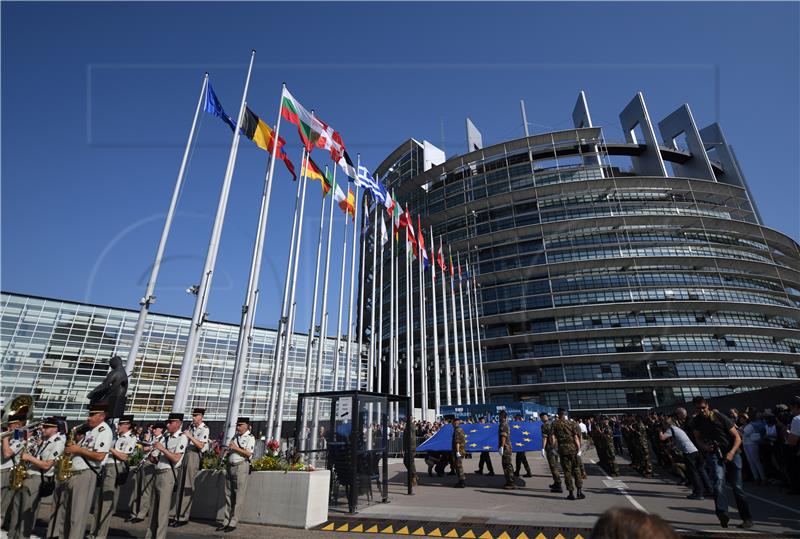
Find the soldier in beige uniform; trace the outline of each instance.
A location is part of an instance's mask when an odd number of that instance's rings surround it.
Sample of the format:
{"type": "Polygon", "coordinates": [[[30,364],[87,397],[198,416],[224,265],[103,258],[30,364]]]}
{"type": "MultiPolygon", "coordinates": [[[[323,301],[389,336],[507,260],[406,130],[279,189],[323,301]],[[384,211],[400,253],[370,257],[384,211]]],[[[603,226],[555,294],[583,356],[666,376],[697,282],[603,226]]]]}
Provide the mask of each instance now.
{"type": "Polygon", "coordinates": [[[226,501],[226,508],[224,522],[218,529],[227,532],[235,530],[238,523],[245,497],[249,470],[249,461],[255,448],[255,437],[250,433],[249,418],[241,417],[237,419],[236,433],[229,443],[228,447],[229,451],[225,489],[226,501]]]}
{"type": "Polygon", "coordinates": [[[55,459],[64,451],[64,442],[58,434],[57,423],[56,419],[51,417],[42,421],[41,428],[43,443],[32,453],[23,453],[20,458],[27,463],[28,471],[23,486],[12,501],[9,535],[10,539],[27,538],[31,536],[36,519],[40,500],[40,488],[43,481],[52,482],[55,471],[54,467],[55,459]]]}
{"type": "Polygon", "coordinates": [[[65,445],[65,453],[72,456],[72,477],[66,481],[60,509],[66,512],[62,528],[54,534],[63,539],[83,539],[88,521],[98,475],[102,472],[102,466],[112,445],[113,436],[110,427],[105,421],[107,414],[107,404],[91,404],[86,424],[87,432],[79,442],[65,445]]]}
{"type": "Polygon", "coordinates": [[[168,418],[166,427],[167,431],[164,442],[158,441],[153,444],[153,449],[158,450],[159,454],[155,466],[155,479],[152,495],[152,505],[145,539],[165,539],[169,522],[169,512],[171,504],[173,487],[175,486],[185,450],[188,443],[187,439],[181,432],[183,413],[171,413],[168,418]]]}
{"type": "Polygon", "coordinates": [[[205,409],[201,408],[194,408],[192,412],[192,425],[183,433],[189,441],[182,468],[181,483],[177,499],[176,516],[173,526],[178,527],[187,524],[191,513],[196,476],[199,471],[203,455],[208,450],[209,430],[203,421],[205,409]]]}
{"type": "Polygon", "coordinates": [[[132,427],[133,415],[124,415],[119,419],[118,430],[118,436],[105,461],[102,488],[98,490],[93,513],[93,530],[89,538],[100,539],[106,539],[112,517],[115,511],[119,490],[116,484],[119,474],[127,474],[127,460],[134,450],[136,445],[136,440],[130,431],[132,427]]]}
{"type": "Polygon", "coordinates": [[[158,441],[164,444],[165,440],[163,436],[165,428],[164,422],[157,422],[151,426],[150,433],[150,438],[144,447],[146,456],[140,464],[135,475],[136,486],[132,500],[131,515],[130,522],[135,523],[144,521],[147,517],[149,513],[152,490],[155,479],[155,467],[160,453],[157,449],[153,449],[152,444],[158,441]]]}
{"type": "MultiPolygon", "coordinates": [[[[8,530],[13,494],[9,486],[11,478],[11,471],[18,462],[19,455],[24,445],[24,440],[20,439],[15,439],[14,435],[2,437],[2,445],[0,471],[0,524],[3,530],[8,530]]],[[[25,423],[25,415],[11,415],[8,420],[7,432],[23,427],[25,423]]]]}

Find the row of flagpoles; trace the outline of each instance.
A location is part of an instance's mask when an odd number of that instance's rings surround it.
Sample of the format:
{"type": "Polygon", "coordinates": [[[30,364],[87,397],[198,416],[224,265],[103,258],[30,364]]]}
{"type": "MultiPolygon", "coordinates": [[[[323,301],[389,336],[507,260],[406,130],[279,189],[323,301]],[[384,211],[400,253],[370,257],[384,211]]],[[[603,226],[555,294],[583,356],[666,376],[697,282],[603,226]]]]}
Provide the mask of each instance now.
{"type": "MultiPolygon", "coordinates": [[[[448,405],[485,402],[476,279],[468,266],[463,277],[458,253],[455,266],[450,253],[449,304],[446,291],[447,269],[441,237],[435,263],[430,262],[419,216],[416,232],[407,206],[403,211],[394,196],[361,165],[360,154],[354,166],[340,134],[298,102],[283,84],[276,124],[272,130],[246,104],[255,54],[252,50],[241,102],[236,120],[226,114],[205,73],[200,95],[145,295],[140,302],[141,308],[126,366],[127,374],[132,375],[149,309],[153,301],[156,282],[182,185],[201,110],[222,120],[232,129],[232,142],[200,283],[192,290],[197,296],[172,408],[175,413],[185,411],[201,331],[203,327],[241,134],[270,153],[261,199],[261,205],[245,299],[242,309],[226,424],[226,440],[232,436],[241,401],[244,372],[252,344],[252,333],[259,296],[259,283],[276,159],[281,159],[297,183],[293,221],[274,356],[267,414],[267,437],[280,439],[290,352],[297,321],[296,297],[308,178],[320,182],[324,196],[320,211],[315,278],[305,359],[305,391],[320,391],[324,352],[329,330],[328,304],[334,205],[345,211],[336,338],[333,354],[333,390],[359,389],[400,394],[401,361],[405,367],[405,391],[415,409],[415,386],[421,386],[421,412],[427,417],[430,404],[428,373],[428,325],[433,331],[434,410],[439,414],[442,393],[448,405]],[[285,141],[280,135],[282,118],[296,126],[303,146],[299,180],[293,165],[284,151],[285,141]],[[400,354],[400,248],[394,248],[402,230],[405,234],[405,302],[406,338],[404,354],[400,354]],[[436,267],[441,275],[441,306],[443,322],[445,367],[440,371],[436,267]],[[320,317],[317,310],[327,200],[329,207],[320,317]],[[310,158],[314,149],[328,150],[334,166],[323,170],[310,158]],[[357,255],[361,258],[358,321],[354,324],[354,297],[357,255]],[[389,248],[389,271],[384,271],[384,246],[389,242],[383,211],[388,213],[394,238],[389,248]],[[427,323],[425,272],[430,266],[432,321],[427,323]],[[384,328],[384,275],[389,276],[389,328],[384,328]],[[366,291],[367,249],[370,231],[372,235],[371,291],[366,291]],[[346,276],[350,275],[346,334],[341,334],[346,276]],[[419,324],[418,338],[421,380],[415,383],[415,317],[419,324]],[[366,370],[362,377],[363,336],[365,327],[370,328],[366,370]],[[336,182],[337,168],[343,170],[349,184],[346,195],[336,182]],[[353,223],[349,273],[347,269],[348,228],[351,218],[353,223]],[[371,297],[370,320],[365,324],[364,304],[368,293],[371,297]],[[416,275],[419,315],[414,314],[414,271],[416,275]],[[359,205],[363,212],[364,227],[357,227],[359,205]],[[342,338],[344,342],[344,374],[340,373],[342,338]],[[441,391],[440,374],[445,374],[445,391],[441,391]],[[366,209],[371,200],[372,226],[366,209]],[[352,373],[354,351],[358,368],[352,373]],[[451,386],[451,375],[455,376],[455,391],[451,386]],[[467,352],[468,334],[471,354],[467,352]],[[386,373],[382,364],[388,359],[386,373]]],[[[320,410],[316,403],[311,414],[312,447],[316,444],[320,410]]],[[[399,419],[397,407],[390,410],[391,421],[399,419]]],[[[431,247],[436,242],[430,229],[431,247]]]]}

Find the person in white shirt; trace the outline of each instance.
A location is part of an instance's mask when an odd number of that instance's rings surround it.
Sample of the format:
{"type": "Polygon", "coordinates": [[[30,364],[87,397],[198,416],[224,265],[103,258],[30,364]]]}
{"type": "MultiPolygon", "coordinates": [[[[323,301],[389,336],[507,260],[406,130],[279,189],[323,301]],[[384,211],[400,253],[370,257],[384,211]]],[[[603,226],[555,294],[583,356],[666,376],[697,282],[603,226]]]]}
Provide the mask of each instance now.
{"type": "Polygon", "coordinates": [[[123,478],[127,480],[128,469],[127,464],[128,459],[135,449],[136,445],[136,440],[130,432],[134,416],[130,415],[123,415],[119,421],[117,432],[118,436],[105,461],[102,488],[98,491],[95,502],[95,509],[93,513],[93,531],[89,536],[94,539],[106,539],[112,517],[115,511],[118,497],[117,479],[124,474],[123,478]]]}
{"type": "Polygon", "coordinates": [[[188,442],[187,438],[181,432],[183,413],[171,413],[168,418],[166,426],[167,433],[164,442],[158,441],[154,442],[153,449],[158,451],[157,461],[155,465],[155,481],[152,496],[152,505],[145,539],[165,539],[169,522],[169,513],[172,497],[172,492],[176,482],[182,461],[188,442]]]}
{"type": "Polygon", "coordinates": [[[787,444],[790,450],[788,471],[790,482],[790,488],[788,493],[796,495],[800,493],[800,396],[794,396],[790,402],[789,407],[789,411],[793,417],[790,424],[787,444]]]}
{"type": "Polygon", "coordinates": [[[59,435],[56,418],[51,417],[43,420],[40,425],[42,443],[32,452],[22,453],[20,459],[27,464],[28,472],[22,488],[13,499],[9,533],[11,539],[31,537],[41,497],[41,487],[43,483],[50,486],[45,488],[52,492],[55,470],[54,466],[56,459],[64,451],[64,442],[59,435]]]}
{"type": "Polygon", "coordinates": [[[145,520],[149,513],[152,490],[155,480],[155,464],[157,463],[159,453],[157,449],[153,449],[152,444],[160,440],[163,444],[164,438],[165,424],[162,422],[157,422],[151,425],[149,434],[145,435],[143,442],[145,457],[138,467],[135,474],[136,488],[134,489],[135,495],[132,501],[130,523],[137,523],[145,520]]]}
{"type": "Polygon", "coordinates": [[[66,481],[63,498],[58,511],[65,511],[62,529],[56,531],[56,535],[62,539],[83,539],[88,521],[91,504],[95,491],[98,474],[101,474],[103,464],[112,445],[112,430],[105,421],[108,407],[104,404],[91,404],[87,420],[82,430],[89,429],[78,443],[67,443],[64,452],[72,456],[72,477],[66,481]]]}
{"type": "Polygon", "coordinates": [[[249,418],[245,417],[239,417],[236,426],[236,433],[228,445],[229,452],[225,487],[226,507],[224,522],[217,530],[222,530],[226,532],[230,532],[236,529],[245,497],[249,472],[249,461],[255,448],[255,437],[250,433],[249,418]]]}
{"type": "MultiPolygon", "coordinates": [[[[0,524],[5,528],[8,524],[10,516],[13,493],[10,488],[11,471],[18,462],[18,457],[24,444],[23,440],[15,435],[2,437],[2,446],[0,464],[0,524]]],[[[13,415],[8,418],[7,432],[12,432],[16,429],[22,428],[25,424],[25,415],[13,415]]]]}
{"type": "Polygon", "coordinates": [[[182,433],[188,438],[187,449],[182,467],[181,486],[176,500],[176,515],[173,526],[178,527],[187,524],[190,516],[194,494],[196,476],[199,471],[202,458],[208,449],[209,430],[203,421],[205,409],[201,408],[194,408],[192,412],[192,425],[182,433]]]}

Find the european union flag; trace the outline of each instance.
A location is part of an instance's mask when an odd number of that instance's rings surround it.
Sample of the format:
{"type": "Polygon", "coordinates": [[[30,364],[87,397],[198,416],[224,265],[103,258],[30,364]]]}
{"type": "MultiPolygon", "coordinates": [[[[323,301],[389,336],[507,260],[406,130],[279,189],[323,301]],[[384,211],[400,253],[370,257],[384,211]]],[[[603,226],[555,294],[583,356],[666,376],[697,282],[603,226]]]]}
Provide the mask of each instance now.
{"type": "MultiPolygon", "coordinates": [[[[499,423],[462,423],[461,427],[464,431],[466,436],[467,452],[498,451],[498,437],[499,423]]],[[[511,443],[513,452],[538,451],[542,450],[541,422],[509,421],[511,443]]],[[[434,436],[424,442],[417,447],[417,452],[432,451],[451,451],[452,445],[453,425],[447,424],[440,429],[434,436]]]]}
{"type": "Polygon", "coordinates": [[[234,131],[236,125],[232,119],[224,110],[212,87],[210,80],[209,79],[207,86],[203,111],[210,114],[211,114],[220,118],[234,131]]]}

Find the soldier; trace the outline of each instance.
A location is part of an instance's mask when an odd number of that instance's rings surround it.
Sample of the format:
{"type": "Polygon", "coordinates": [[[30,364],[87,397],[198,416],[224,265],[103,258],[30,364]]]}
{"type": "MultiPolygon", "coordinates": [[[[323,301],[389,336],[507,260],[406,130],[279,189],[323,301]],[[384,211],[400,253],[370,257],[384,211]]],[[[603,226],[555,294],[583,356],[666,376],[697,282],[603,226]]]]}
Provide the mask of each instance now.
{"type": "Polygon", "coordinates": [[[155,466],[155,475],[152,490],[152,507],[147,528],[146,539],[166,539],[169,513],[173,489],[176,483],[188,441],[181,432],[183,413],[170,413],[165,427],[167,431],[162,440],[154,441],[152,448],[159,452],[155,466]]]}
{"type": "Polygon", "coordinates": [[[558,470],[558,466],[556,448],[552,441],[551,435],[552,431],[552,423],[549,422],[549,415],[545,412],[540,414],[542,422],[541,430],[543,446],[543,451],[549,467],[553,482],[549,487],[553,493],[563,493],[560,475],[558,470]]]}
{"type": "MultiPolygon", "coordinates": [[[[9,523],[13,493],[10,488],[11,475],[11,471],[18,462],[19,455],[24,445],[24,440],[15,438],[15,436],[11,435],[2,437],[2,457],[0,467],[0,511],[0,524],[2,524],[2,529],[7,530],[9,523]]],[[[18,415],[13,415],[8,418],[7,431],[11,432],[24,426],[26,417],[23,413],[18,415]]]]}
{"type": "Polygon", "coordinates": [[[97,481],[102,471],[105,460],[112,445],[113,436],[110,427],[105,421],[108,408],[106,404],[90,404],[88,416],[84,429],[89,429],[78,443],[67,443],[64,452],[72,456],[72,477],[66,481],[59,511],[64,511],[63,527],[54,534],[64,539],[83,539],[87,525],[92,501],[97,481]]]}
{"type": "Polygon", "coordinates": [[[582,447],[584,436],[584,430],[586,427],[583,423],[576,420],[572,420],[577,431],[579,435],[579,439],[580,443],[578,446],[578,450],[576,455],[576,459],[578,464],[581,477],[584,481],[587,477],[587,474],[582,459],[582,447]]]}
{"type": "MultiPolygon", "coordinates": [[[[482,476],[484,464],[488,471],[488,476],[494,476],[493,466],[491,461],[489,451],[481,451],[479,459],[479,468],[474,472],[482,476]]],[[[486,422],[485,417],[479,417],[479,424],[485,424],[486,422]]]]}
{"type": "Polygon", "coordinates": [[[255,437],[250,433],[249,418],[245,417],[239,417],[236,424],[236,433],[229,443],[228,447],[229,451],[225,489],[226,501],[226,508],[223,525],[217,528],[217,531],[233,532],[237,526],[246,494],[247,482],[249,471],[249,461],[255,448],[255,437]]]}
{"type": "MultiPolygon", "coordinates": [[[[607,472],[613,477],[617,477],[619,473],[618,467],[615,461],[614,438],[614,434],[612,426],[610,425],[608,417],[603,415],[600,419],[600,423],[598,427],[603,444],[604,459],[608,467],[607,472]]],[[[600,450],[598,447],[598,453],[600,450]]]]}
{"type": "Polygon", "coordinates": [[[89,535],[95,539],[106,539],[112,517],[115,511],[119,492],[117,488],[117,478],[122,474],[126,480],[128,472],[127,460],[134,450],[137,442],[130,431],[132,426],[133,415],[124,415],[119,419],[118,430],[118,437],[110,451],[105,463],[102,484],[95,501],[95,519],[93,532],[89,535]]]}
{"type": "Polygon", "coordinates": [[[450,416],[454,428],[452,437],[451,452],[451,462],[452,468],[456,473],[458,477],[458,481],[454,486],[457,488],[465,488],[465,475],[463,469],[463,460],[466,450],[466,435],[464,431],[461,427],[461,419],[453,416],[450,416]]]}
{"type": "Polygon", "coordinates": [[[582,499],[586,497],[582,492],[582,479],[580,467],[577,458],[581,442],[579,429],[574,422],[565,417],[566,411],[562,408],[558,408],[558,418],[553,424],[550,436],[552,445],[557,442],[559,455],[565,483],[569,493],[567,497],[568,500],[582,499]],[[573,492],[573,486],[577,487],[577,497],[573,492]]]}
{"type": "MultiPolygon", "coordinates": [[[[514,476],[519,478],[520,474],[521,468],[524,467],[526,471],[525,477],[527,478],[532,477],[531,469],[527,459],[526,453],[523,451],[518,451],[515,455],[515,465],[514,476]]],[[[523,421],[523,417],[520,415],[516,415],[514,418],[515,421],[523,421]]]]}
{"type": "Polygon", "coordinates": [[[134,490],[135,495],[132,499],[131,517],[129,522],[136,523],[144,521],[147,517],[149,513],[152,491],[155,480],[155,468],[160,452],[151,446],[156,442],[165,443],[163,435],[165,428],[165,424],[161,422],[157,422],[150,426],[150,432],[145,435],[146,440],[142,441],[146,443],[144,450],[146,455],[138,467],[135,474],[136,487],[134,490]]]}
{"type": "Polygon", "coordinates": [[[648,436],[648,430],[643,418],[638,417],[635,426],[635,432],[637,436],[636,444],[638,448],[640,459],[640,473],[645,477],[652,477],[653,470],[650,455],[650,446],[648,436]]]}
{"type": "MultiPolygon", "coordinates": [[[[66,512],[62,502],[66,495],[66,482],[59,481],[56,475],[51,505],[52,509],[48,523],[47,534],[48,538],[56,537],[59,532],[64,526],[65,514],[66,512]]],[[[57,436],[64,448],[67,440],[67,432],[69,432],[69,427],[65,416],[53,416],[57,420],[58,428],[57,436]]],[[[57,471],[57,460],[53,470],[57,471]]],[[[63,448],[60,454],[64,454],[63,448]]]]}
{"type": "Polygon", "coordinates": [[[498,432],[498,449],[501,453],[501,459],[505,481],[504,489],[509,490],[516,489],[511,460],[512,452],[512,448],[510,440],[510,430],[507,419],[507,414],[505,410],[499,411],[499,418],[500,422],[498,432]]]}
{"type": "Polygon", "coordinates": [[[192,412],[192,425],[182,433],[189,441],[182,468],[183,472],[181,476],[181,487],[177,501],[175,520],[172,526],[179,527],[188,524],[194,493],[196,477],[201,465],[202,458],[208,448],[209,430],[203,421],[205,409],[201,408],[194,408],[192,412]]]}
{"type": "MultiPolygon", "coordinates": [[[[410,478],[412,486],[416,486],[418,483],[418,477],[415,466],[416,450],[416,435],[415,430],[413,427],[413,419],[410,415],[407,419],[403,435],[404,457],[404,463],[410,478]]],[[[429,475],[432,475],[430,467],[429,468],[429,475]]]]}
{"type": "Polygon", "coordinates": [[[52,417],[42,420],[41,427],[43,443],[32,453],[23,453],[20,458],[29,464],[29,470],[20,493],[13,498],[9,534],[10,539],[27,538],[32,534],[40,501],[42,489],[41,484],[45,484],[45,490],[52,492],[52,487],[46,487],[54,481],[56,458],[64,451],[64,442],[59,435],[56,418],[52,417]]]}

